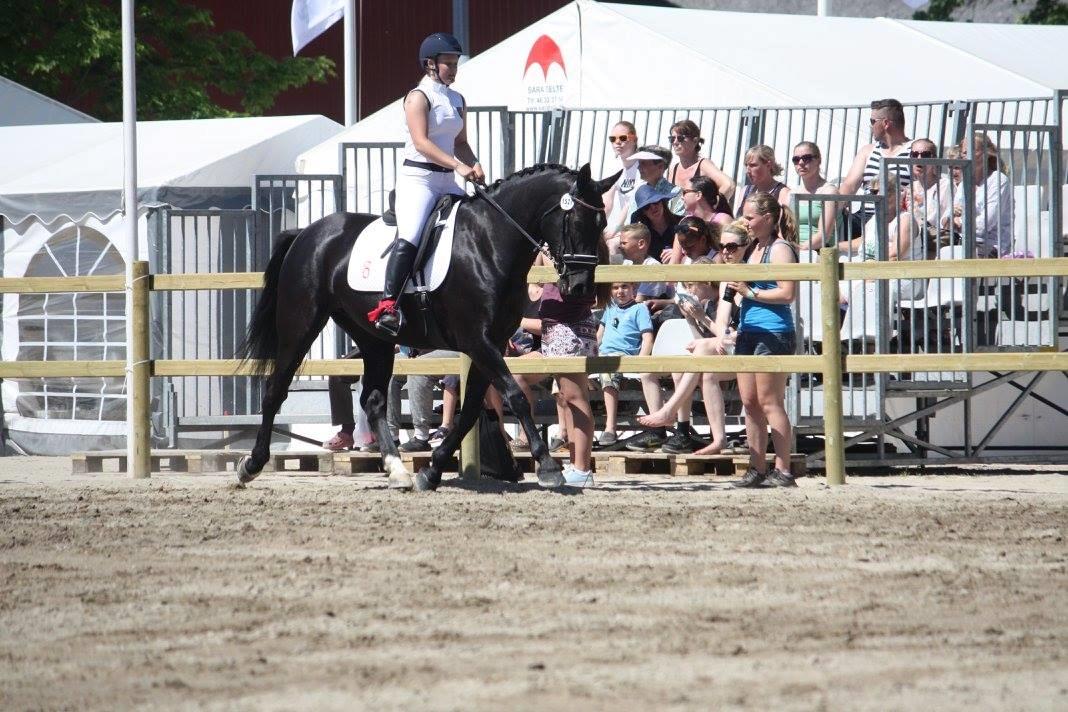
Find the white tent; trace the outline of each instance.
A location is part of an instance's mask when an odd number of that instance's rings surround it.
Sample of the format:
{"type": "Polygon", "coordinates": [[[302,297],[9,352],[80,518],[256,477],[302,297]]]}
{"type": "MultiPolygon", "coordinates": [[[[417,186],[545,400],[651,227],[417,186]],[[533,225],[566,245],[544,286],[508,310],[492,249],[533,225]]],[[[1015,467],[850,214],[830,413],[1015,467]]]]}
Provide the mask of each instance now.
{"type": "MultiPolygon", "coordinates": [[[[998,97],[1049,97],[1057,88],[1068,88],[1068,63],[1055,61],[1068,41],[1068,27],[918,22],[896,20],[725,12],[615,4],[576,0],[463,64],[456,86],[471,106],[503,106],[519,111],[558,108],[807,106],[864,105],[874,98],[893,96],[909,102],[998,97]]],[[[402,113],[398,100],[299,157],[296,170],[303,173],[337,173],[339,142],[403,140],[402,113]]]]}
{"type": "Polygon", "coordinates": [[[95,118],[4,77],[0,76],[0,115],[0,126],[34,125],[41,124],[62,124],[88,122],[98,122],[95,118]]]}
{"type": "MultiPolygon", "coordinates": [[[[0,154],[5,156],[5,176],[0,182],[0,266],[5,277],[121,273],[126,258],[121,207],[122,179],[122,126],[116,122],[0,128],[0,154]]],[[[337,133],[341,125],[320,116],[144,122],[138,124],[138,156],[140,196],[139,227],[140,255],[151,256],[147,210],[160,206],[195,208],[249,206],[253,175],[288,173],[298,153],[337,133]]],[[[67,380],[3,382],[4,417],[14,442],[31,452],[68,452],[72,449],[121,444],[124,433],[122,379],[71,379],[67,380]]],[[[3,299],[2,359],[122,359],[125,347],[123,295],[6,295],[3,299]]],[[[194,268],[220,247],[207,230],[196,236],[194,268]]],[[[197,308],[211,309],[207,302],[197,308]]]]}

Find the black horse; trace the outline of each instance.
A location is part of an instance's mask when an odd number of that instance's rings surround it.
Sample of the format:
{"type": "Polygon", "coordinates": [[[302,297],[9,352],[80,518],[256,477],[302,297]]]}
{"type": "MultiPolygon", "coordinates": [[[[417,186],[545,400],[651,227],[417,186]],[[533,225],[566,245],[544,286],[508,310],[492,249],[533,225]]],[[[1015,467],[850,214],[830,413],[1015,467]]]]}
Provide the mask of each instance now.
{"type": "MultiPolygon", "coordinates": [[[[527,299],[527,276],[538,247],[515,226],[520,226],[539,244],[545,244],[560,274],[560,288],[564,294],[586,295],[595,289],[590,255],[597,255],[605,219],[601,195],[614,183],[616,175],[601,181],[592,181],[588,164],[577,172],[559,165],[542,165],[525,169],[491,186],[485,193],[508,215],[502,215],[489,201],[475,197],[458,207],[451,264],[443,284],[431,294],[431,319],[437,328],[425,331],[409,317],[395,340],[370,325],[366,314],[379,302],[379,293],[354,292],[347,283],[347,266],[357,235],[378,216],[336,212],[299,231],[280,234],[267,267],[263,291],[251,321],[243,351],[244,358],[273,360],[275,366],[268,377],[262,404],[262,421],[253,450],[238,466],[242,483],[255,478],[268,460],[271,428],[301,361],[329,318],[352,337],[361,351],[364,364],[363,387],[360,402],[378,439],[391,489],[434,489],[439,485],[443,469],[478,416],[488,384],[494,385],[520,420],[538,464],[538,479],[543,486],[558,487],[564,483],[561,470],[536,430],[528,402],[502,359],[502,347],[517,328],[527,299]],[[469,355],[473,362],[458,423],[433,453],[432,464],[413,477],[403,465],[385,419],[387,386],[393,370],[395,342],[421,349],[445,348],[469,355]]],[[[401,310],[408,316],[417,308],[409,293],[401,298],[401,310]]]]}

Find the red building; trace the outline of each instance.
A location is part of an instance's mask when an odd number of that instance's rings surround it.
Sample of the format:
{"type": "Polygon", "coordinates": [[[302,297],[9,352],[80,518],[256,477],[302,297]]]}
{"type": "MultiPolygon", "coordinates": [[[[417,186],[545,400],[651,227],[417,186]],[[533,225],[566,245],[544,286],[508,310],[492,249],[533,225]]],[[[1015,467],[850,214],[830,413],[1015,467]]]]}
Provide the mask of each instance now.
{"type": "MultiPolygon", "coordinates": [[[[452,0],[356,0],[357,22],[359,116],[366,116],[399,97],[419,79],[416,54],[421,40],[434,31],[452,31],[452,0]]],[[[192,4],[212,11],[217,29],[242,31],[264,53],[277,58],[292,56],[290,25],[292,0],[189,0],[192,4]]],[[[321,114],[344,123],[344,88],[343,23],[339,21],[301,51],[301,56],[326,56],[335,61],[337,76],[323,84],[312,84],[280,94],[269,115],[321,114]]],[[[569,0],[469,0],[469,55],[478,54],[525,27],[567,4],[569,0]]]]}

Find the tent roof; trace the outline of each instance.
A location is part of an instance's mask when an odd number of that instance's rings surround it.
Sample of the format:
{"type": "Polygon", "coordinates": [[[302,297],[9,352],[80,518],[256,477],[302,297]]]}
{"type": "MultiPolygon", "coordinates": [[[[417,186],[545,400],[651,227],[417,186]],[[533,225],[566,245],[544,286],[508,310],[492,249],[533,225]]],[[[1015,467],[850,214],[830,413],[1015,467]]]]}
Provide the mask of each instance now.
{"type": "MultiPolygon", "coordinates": [[[[546,33],[559,45],[567,70],[553,79],[563,83],[565,108],[628,108],[865,105],[874,98],[894,96],[908,103],[957,99],[1048,97],[1058,88],[1068,88],[1068,63],[1053,61],[1068,42],[1068,27],[922,22],[896,20],[730,12],[605,3],[576,0],[468,61],[461,68],[456,86],[471,106],[505,106],[522,110],[522,86],[535,40],[546,33]]],[[[297,158],[298,172],[337,172],[339,142],[403,140],[402,112],[399,99],[297,158]]]]}
{"type": "MultiPolygon", "coordinates": [[[[254,173],[290,173],[295,155],[341,130],[340,124],[321,116],[293,116],[170,121],[138,121],[138,191],[163,188],[249,187],[254,173]]],[[[0,214],[14,225],[33,215],[48,223],[63,214],[76,221],[88,213],[104,219],[118,210],[123,181],[123,140],[121,123],[83,123],[0,128],[0,155],[5,155],[5,173],[0,179],[0,214]]]]}
{"type": "Polygon", "coordinates": [[[97,122],[98,120],[86,114],[4,77],[0,77],[0,106],[4,106],[4,111],[0,113],[0,125],[5,126],[89,122],[97,122]]]}

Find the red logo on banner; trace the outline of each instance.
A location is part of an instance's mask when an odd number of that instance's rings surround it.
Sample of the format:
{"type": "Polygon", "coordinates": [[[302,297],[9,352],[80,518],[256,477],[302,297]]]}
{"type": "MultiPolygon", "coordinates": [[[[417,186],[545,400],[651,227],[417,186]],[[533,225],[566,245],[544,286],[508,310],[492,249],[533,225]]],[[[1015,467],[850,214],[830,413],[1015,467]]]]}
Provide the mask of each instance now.
{"type": "Polygon", "coordinates": [[[524,70],[524,75],[533,64],[542,67],[543,76],[547,75],[548,69],[554,64],[558,64],[566,75],[566,66],[560,48],[553,39],[546,35],[541,35],[533,44],[527,58],[524,70]]]}

